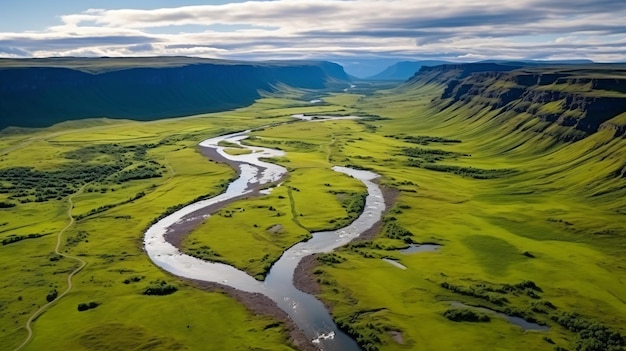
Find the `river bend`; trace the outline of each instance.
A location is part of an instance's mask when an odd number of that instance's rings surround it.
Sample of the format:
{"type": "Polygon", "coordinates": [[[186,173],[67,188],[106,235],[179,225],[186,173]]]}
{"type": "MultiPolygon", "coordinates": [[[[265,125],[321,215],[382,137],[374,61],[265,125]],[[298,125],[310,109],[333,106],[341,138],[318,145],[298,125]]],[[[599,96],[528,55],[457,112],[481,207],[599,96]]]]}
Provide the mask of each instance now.
{"type": "MultiPolygon", "coordinates": [[[[249,131],[236,133],[208,139],[200,143],[200,147],[213,148],[226,159],[239,163],[239,177],[230,184],[225,192],[212,198],[191,204],[160,220],[147,230],[144,237],[144,247],[151,260],[158,266],[175,275],[187,278],[222,284],[247,292],[263,294],[273,300],[320,349],[343,351],[360,350],[356,342],[339,330],[324,306],[318,299],[295,288],[292,282],[295,268],[303,257],[311,254],[328,252],[346,244],[379,221],[385,206],[380,187],[372,181],[379,176],[372,172],[336,166],[333,170],[349,175],[363,182],[368,190],[364,211],[356,220],[346,227],[336,230],[313,233],[313,237],[309,241],[299,243],[286,250],[272,268],[264,281],[258,281],[243,271],[222,263],[204,261],[185,254],[165,239],[169,228],[182,222],[192,220],[194,214],[209,206],[218,206],[222,203],[252,192],[259,185],[275,183],[288,173],[284,167],[259,160],[263,158],[285,156],[284,152],[280,150],[242,145],[241,140],[247,138],[249,131]],[[243,155],[230,155],[219,145],[220,141],[235,143],[253,152],[243,155]]],[[[325,115],[324,119],[332,119],[325,115]]]]}

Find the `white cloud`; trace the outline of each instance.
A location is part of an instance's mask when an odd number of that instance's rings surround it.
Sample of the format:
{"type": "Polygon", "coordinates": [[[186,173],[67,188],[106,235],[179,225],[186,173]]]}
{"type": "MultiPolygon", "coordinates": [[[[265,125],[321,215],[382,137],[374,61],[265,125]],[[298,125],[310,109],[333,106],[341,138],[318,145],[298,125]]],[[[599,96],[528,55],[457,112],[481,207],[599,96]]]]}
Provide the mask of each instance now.
{"type": "Polygon", "coordinates": [[[99,55],[115,56],[136,55],[189,55],[228,58],[319,58],[371,54],[383,56],[389,55],[415,58],[439,56],[449,59],[498,58],[590,58],[598,60],[626,60],[626,21],[626,3],[622,0],[522,0],[512,1],[490,0],[449,0],[444,3],[430,0],[275,0],[146,10],[128,9],[109,10],[93,9],[61,17],[61,23],[42,32],[0,33],[0,56],[99,55]],[[211,29],[220,25],[247,28],[228,31],[211,29]],[[155,27],[169,34],[150,34],[155,27]],[[201,29],[190,33],[187,26],[201,29]]]}

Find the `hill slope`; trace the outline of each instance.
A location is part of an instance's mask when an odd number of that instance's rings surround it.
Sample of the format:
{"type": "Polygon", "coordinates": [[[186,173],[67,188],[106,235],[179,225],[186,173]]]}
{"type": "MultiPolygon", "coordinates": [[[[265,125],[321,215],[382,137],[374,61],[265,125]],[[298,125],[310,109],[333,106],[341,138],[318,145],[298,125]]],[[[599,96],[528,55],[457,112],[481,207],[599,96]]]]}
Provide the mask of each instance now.
{"type": "Polygon", "coordinates": [[[0,60],[0,129],[10,126],[37,127],[52,125],[61,121],[94,117],[125,118],[139,120],[148,120],[202,113],[235,108],[248,105],[261,96],[259,91],[272,91],[279,84],[308,89],[322,89],[335,82],[344,82],[349,79],[340,65],[327,62],[269,62],[259,63],[224,61],[189,58],[115,58],[20,60],[0,60]]]}

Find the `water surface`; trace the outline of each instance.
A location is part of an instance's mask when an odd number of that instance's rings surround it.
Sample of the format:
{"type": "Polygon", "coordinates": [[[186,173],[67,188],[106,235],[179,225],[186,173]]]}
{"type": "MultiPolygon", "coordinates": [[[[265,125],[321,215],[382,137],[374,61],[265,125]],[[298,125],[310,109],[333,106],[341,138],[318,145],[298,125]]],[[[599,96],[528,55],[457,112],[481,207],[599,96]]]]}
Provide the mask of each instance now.
{"type": "MultiPolygon", "coordinates": [[[[338,329],[325,307],[318,299],[295,288],[292,282],[295,268],[303,257],[311,254],[328,252],[346,244],[379,221],[385,206],[381,189],[372,181],[379,176],[372,172],[342,167],[332,167],[335,171],[346,174],[360,180],[366,185],[368,192],[363,213],[348,226],[337,230],[314,233],[309,241],[299,243],[288,249],[272,267],[264,281],[259,281],[242,271],[226,264],[204,261],[183,253],[164,239],[168,228],[192,213],[208,206],[222,203],[228,200],[251,192],[251,184],[266,184],[279,181],[287,172],[284,167],[258,160],[262,158],[285,156],[283,151],[266,148],[248,146],[241,144],[241,140],[245,139],[249,130],[205,140],[199,146],[214,148],[224,157],[233,161],[244,162],[240,166],[240,177],[231,183],[225,193],[212,198],[194,203],[160,220],[146,231],[144,238],[145,249],[152,261],[158,266],[175,275],[188,278],[223,284],[243,291],[262,294],[273,300],[280,308],[284,310],[309,339],[315,342],[322,350],[353,351],[360,350],[355,341],[338,329]],[[252,151],[249,155],[228,155],[219,144],[221,140],[235,143],[252,151]]],[[[324,120],[332,116],[323,116],[324,120]]],[[[355,118],[351,116],[339,119],[355,118]]]]}

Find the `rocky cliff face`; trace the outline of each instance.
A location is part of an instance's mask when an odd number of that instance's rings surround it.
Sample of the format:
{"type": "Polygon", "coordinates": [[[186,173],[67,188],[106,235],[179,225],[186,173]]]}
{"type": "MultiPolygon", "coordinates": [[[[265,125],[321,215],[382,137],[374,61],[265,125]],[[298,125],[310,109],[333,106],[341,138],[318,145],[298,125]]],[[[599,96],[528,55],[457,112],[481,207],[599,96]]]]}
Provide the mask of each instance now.
{"type": "Polygon", "coordinates": [[[220,63],[213,61],[205,63],[201,61],[176,66],[156,67],[123,67],[109,67],[105,70],[95,73],[72,67],[46,67],[45,63],[36,67],[0,67],[0,129],[9,126],[22,126],[33,127],[46,126],[66,120],[95,117],[123,118],[147,120],[224,110],[248,105],[261,96],[260,91],[272,91],[279,84],[308,89],[324,89],[329,83],[348,82],[348,77],[341,66],[327,62],[220,63]]]}
{"type": "Polygon", "coordinates": [[[410,83],[431,82],[445,85],[442,96],[434,102],[446,108],[459,103],[474,106],[482,106],[503,114],[510,111],[520,114],[527,114],[546,122],[575,130],[575,133],[567,133],[562,139],[571,140],[578,139],[603,129],[611,128],[617,136],[623,136],[626,130],[626,126],[612,119],[626,112],[626,65],[597,65],[550,67],[529,67],[483,63],[479,64],[450,65],[428,68],[424,68],[413,77],[410,83]]]}

